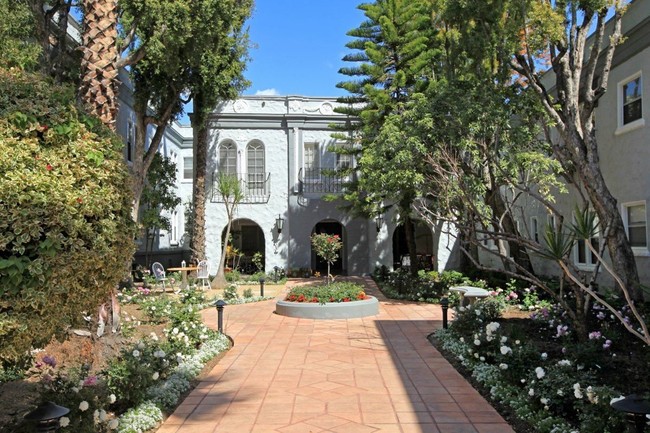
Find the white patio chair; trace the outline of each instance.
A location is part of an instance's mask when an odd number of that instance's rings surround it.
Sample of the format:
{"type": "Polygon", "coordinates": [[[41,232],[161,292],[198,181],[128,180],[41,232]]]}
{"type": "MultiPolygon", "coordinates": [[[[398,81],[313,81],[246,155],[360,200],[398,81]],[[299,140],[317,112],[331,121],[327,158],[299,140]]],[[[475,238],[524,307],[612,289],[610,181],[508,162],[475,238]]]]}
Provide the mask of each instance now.
{"type": "Polygon", "coordinates": [[[197,279],[201,281],[201,286],[204,287],[209,287],[209,265],[207,261],[208,260],[202,260],[198,262],[197,279]]]}
{"type": "Polygon", "coordinates": [[[162,284],[163,292],[166,291],[166,282],[168,279],[167,280],[166,275],[163,265],[158,262],[154,262],[152,265],[152,272],[157,284],[162,284]]]}

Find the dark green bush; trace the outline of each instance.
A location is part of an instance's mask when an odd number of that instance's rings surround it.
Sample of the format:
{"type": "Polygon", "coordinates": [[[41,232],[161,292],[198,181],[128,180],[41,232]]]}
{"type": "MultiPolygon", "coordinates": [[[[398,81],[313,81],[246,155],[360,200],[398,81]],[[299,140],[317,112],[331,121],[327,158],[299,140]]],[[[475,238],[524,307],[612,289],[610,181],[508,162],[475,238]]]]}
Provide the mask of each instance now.
{"type": "Polygon", "coordinates": [[[109,298],[109,294],[124,276],[127,262],[134,248],[129,181],[121,150],[123,145],[118,136],[99,126],[98,122],[78,112],[74,105],[74,91],[70,88],[55,85],[38,75],[0,68],[0,363],[9,364],[24,356],[31,348],[44,346],[54,335],[61,336],[69,327],[83,323],[82,311],[92,312],[109,298]]]}
{"type": "Polygon", "coordinates": [[[292,288],[286,297],[286,301],[299,302],[315,302],[323,304],[329,302],[347,302],[366,299],[366,295],[362,286],[349,282],[339,282],[324,286],[300,286],[292,288]]]}

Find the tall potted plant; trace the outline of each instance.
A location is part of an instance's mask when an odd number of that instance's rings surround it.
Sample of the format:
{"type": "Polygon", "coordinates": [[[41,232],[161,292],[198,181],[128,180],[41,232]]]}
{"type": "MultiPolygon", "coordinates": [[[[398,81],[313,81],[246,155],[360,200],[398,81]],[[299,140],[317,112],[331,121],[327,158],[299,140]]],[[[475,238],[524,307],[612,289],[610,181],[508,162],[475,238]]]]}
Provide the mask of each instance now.
{"type": "Polygon", "coordinates": [[[337,260],[339,256],[339,252],[343,246],[339,235],[335,234],[333,235],[325,233],[319,233],[317,234],[313,234],[311,238],[311,242],[315,252],[321,258],[327,262],[327,284],[329,285],[331,278],[330,270],[331,264],[337,260]]]}

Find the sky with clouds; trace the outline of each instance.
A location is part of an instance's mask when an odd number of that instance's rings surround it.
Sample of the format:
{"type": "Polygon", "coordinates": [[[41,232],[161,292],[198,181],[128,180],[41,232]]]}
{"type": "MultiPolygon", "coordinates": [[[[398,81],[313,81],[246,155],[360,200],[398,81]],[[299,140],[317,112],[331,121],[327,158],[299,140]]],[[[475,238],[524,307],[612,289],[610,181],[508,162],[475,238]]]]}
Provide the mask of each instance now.
{"type": "Polygon", "coordinates": [[[361,0],[256,0],[252,17],[248,22],[251,47],[249,54],[251,58],[244,76],[253,83],[243,94],[248,95],[278,95],[337,96],[347,93],[335,87],[338,82],[343,81],[347,78],[337,72],[345,63],[340,60],[344,55],[350,52],[344,45],[353,39],[347,36],[346,32],[359,26],[364,20],[363,13],[356,8],[361,0]]]}

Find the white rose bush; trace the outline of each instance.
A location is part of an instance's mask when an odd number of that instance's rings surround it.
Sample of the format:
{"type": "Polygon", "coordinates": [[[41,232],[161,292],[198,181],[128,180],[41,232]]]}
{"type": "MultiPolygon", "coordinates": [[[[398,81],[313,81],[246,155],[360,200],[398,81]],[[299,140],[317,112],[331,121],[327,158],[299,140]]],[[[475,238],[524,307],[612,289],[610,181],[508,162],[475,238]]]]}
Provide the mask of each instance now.
{"type": "MultiPolygon", "coordinates": [[[[612,409],[609,404],[612,398],[618,397],[621,393],[598,382],[596,368],[583,361],[584,353],[569,344],[570,332],[560,338],[567,338],[559,341],[555,338],[559,318],[552,323],[540,323],[540,329],[548,334],[549,347],[542,350],[523,334],[521,329],[507,324],[508,320],[500,320],[492,309],[493,305],[480,301],[472,305],[457,309],[449,328],[440,330],[435,333],[436,344],[450,356],[454,357],[481,386],[490,399],[504,406],[509,406],[519,419],[526,421],[536,433],[617,433],[626,430],[624,415],[612,409]],[[567,343],[558,351],[559,343],[567,343]]],[[[581,343],[602,350],[605,339],[581,343]]]]}

